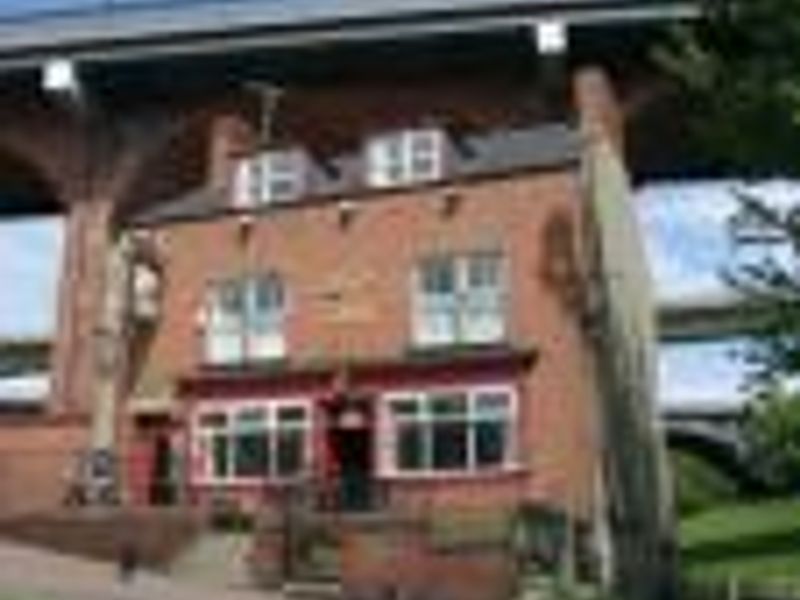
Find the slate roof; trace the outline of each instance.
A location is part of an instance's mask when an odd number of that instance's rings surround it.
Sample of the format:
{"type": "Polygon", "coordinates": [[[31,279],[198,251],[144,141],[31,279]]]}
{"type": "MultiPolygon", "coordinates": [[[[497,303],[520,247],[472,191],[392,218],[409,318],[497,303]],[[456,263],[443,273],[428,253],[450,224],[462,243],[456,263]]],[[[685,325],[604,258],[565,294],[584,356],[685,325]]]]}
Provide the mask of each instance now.
{"type": "MultiPolygon", "coordinates": [[[[445,177],[437,186],[473,178],[497,176],[524,170],[556,168],[577,162],[580,156],[581,140],[577,130],[566,124],[557,123],[527,128],[494,130],[490,132],[466,134],[461,138],[451,138],[445,177]]],[[[377,192],[366,187],[362,153],[354,149],[351,153],[330,157],[313,157],[306,196],[295,202],[302,202],[370,195],[380,197],[384,190],[377,192]]],[[[232,211],[227,193],[220,189],[200,188],[173,200],[156,203],[128,217],[129,224],[145,226],[171,221],[202,219],[232,211]]],[[[266,208],[292,207],[295,203],[273,205],[266,208]]]]}

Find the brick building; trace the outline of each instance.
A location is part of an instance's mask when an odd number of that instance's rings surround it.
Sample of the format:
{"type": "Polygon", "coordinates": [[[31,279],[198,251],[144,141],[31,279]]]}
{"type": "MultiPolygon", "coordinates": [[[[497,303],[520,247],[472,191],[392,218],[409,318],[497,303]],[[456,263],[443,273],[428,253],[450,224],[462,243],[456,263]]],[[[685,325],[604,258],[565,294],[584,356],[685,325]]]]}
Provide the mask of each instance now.
{"type": "Polygon", "coordinates": [[[448,503],[453,495],[466,501],[515,503],[524,498],[560,501],[589,511],[597,459],[590,355],[580,325],[583,290],[577,133],[566,125],[527,121],[526,87],[481,82],[481,89],[423,81],[398,84],[340,86],[308,96],[282,92],[266,133],[257,107],[223,116],[213,126],[210,173],[219,173],[220,181],[133,215],[134,226],[162,278],[161,312],[137,347],[132,402],[168,395],[165,418],[156,418],[152,410],[132,423],[130,459],[136,463],[170,435],[185,452],[192,494],[230,489],[260,497],[266,480],[306,476],[350,488],[383,482],[403,495],[448,503]],[[335,139],[336,145],[316,140],[321,131],[335,139]]]}

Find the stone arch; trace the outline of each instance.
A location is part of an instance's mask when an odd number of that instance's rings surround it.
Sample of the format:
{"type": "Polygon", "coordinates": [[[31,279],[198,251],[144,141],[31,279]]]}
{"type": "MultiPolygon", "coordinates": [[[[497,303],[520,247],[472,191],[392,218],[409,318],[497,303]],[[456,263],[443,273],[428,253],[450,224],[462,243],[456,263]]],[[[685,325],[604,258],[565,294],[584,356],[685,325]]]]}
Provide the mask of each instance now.
{"type": "Polygon", "coordinates": [[[37,164],[33,164],[24,157],[0,145],[0,216],[13,216],[29,214],[41,214],[62,212],[65,208],[62,191],[51,179],[48,173],[44,172],[37,164]]]}
{"type": "Polygon", "coordinates": [[[682,426],[678,424],[672,424],[666,428],[666,440],[669,448],[684,451],[698,456],[714,466],[743,485],[750,485],[753,480],[753,475],[749,467],[741,444],[730,437],[722,434],[716,434],[709,428],[682,426]]]}
{"type": "Polygon", "coordinates": [[[42,107],[30,108],[12,113],[8,107],[0,105],[0,122],[4,123],[0,131],[0,184],[12,180],[18,185],[26,178],[24,189],[43,191],[48,189],[53,201],[63,212],[67,210],[69,204],[86,192],[88,185],[80,186],[89,173],[85,166],[85,135],[81,134],[75,116],[67,112],[42,107]]]}
{"type": "Polygon", "coordinates": [[[193,109],[182,115],[163,115],[156,126],[157,132],[141,142],[132,144],[128,153],[123,159],[114,182],[114,190],[111,194],[115,201],[113,221],[115,227],[121,227],[138,211],[160,203],[174,199],[193,190],[201,188],[208,182],[211,127],[214,111],[210,109],[193,109]]]}

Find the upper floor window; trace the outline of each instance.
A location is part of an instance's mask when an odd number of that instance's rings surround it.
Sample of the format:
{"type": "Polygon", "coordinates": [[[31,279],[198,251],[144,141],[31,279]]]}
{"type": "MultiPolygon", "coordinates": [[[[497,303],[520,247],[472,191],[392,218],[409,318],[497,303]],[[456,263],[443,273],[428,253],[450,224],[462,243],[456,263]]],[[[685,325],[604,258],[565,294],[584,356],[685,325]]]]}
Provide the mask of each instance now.
{"type": "Polygon", "coordinates": [[[492,343],[502,340],[505,334],[506,279],[504,275],[504,261],[500,252],[477,252],[463,255],[445,255],[429,257],[418,264],[414,285],[414,337],[417,344],[425,346],[492,343]]]}
{"type": "Polygon", "coordinates": [[[206,360],[211,364],[233,364],[279,358],[285,354],[283,327],[285,307],[285,292],[282,280],[276,273],[222,281],[211,286],[209,293],[205,334],[206,360]]]}
{"type": "Polygon", "coordinates": [[[238,207],[251,207],[256,205],[294,201],[306,192],[308,163],[306,154],[302,150],[293,149],[291,150],[272,150],[242,159],[237,163],[234,189],[235,203],[238,207]]]}
{"type": "Polygon", "coordinates": [[[370,140],[367,149],[367,178],[370,185],[376,187],[391,187],[438,180],[443,176],[445,139],[443,130],[432,128],[401,131],[379,136],[370,140]]]}

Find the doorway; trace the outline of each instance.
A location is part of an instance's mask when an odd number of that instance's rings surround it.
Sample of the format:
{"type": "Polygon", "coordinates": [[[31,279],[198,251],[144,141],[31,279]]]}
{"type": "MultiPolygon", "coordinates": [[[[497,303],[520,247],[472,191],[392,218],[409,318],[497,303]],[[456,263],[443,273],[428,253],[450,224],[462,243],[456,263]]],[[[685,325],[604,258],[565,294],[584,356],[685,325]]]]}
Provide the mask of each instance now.
{"type": "Polygon", "coordinates": [[[336,479],[335,483],[336,505],[341,511],[362,511],[372,509],[375,500],[374,487],[374,431],[371,407],[367,402],[356,402],[351,400],[332,409],[331,424],[328,434],[329,447],[336,466],[336,479]]]}
{"type": "Polygon", "coordinates": [[[154,436],[153,442],[152,470],[150,478],[149,503],[155,506],[161,506],[175,504],[175,486],[173,468],[173,456],[172,445],[168,434],[160,432],[154,436]]]}

